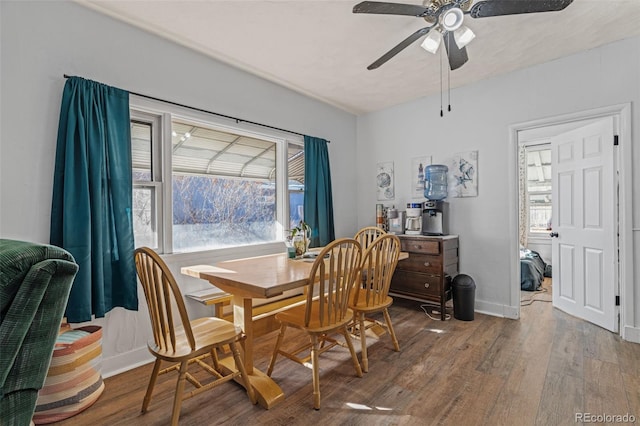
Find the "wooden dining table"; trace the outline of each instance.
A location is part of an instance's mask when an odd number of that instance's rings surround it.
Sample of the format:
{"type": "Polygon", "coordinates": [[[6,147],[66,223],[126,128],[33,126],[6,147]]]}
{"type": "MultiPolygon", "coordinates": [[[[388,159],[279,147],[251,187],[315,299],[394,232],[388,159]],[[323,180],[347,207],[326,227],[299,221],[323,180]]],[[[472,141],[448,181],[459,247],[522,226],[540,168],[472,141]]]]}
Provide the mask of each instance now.
{"type": "MultiPolygon", "coordinates": [[[[233,315],[234,323],[242,328],[246,336],[244,344],[244,354],[245,366],[251,382],[257,394],[259,403],[266,408],[271,408],[285,398],[284,394],[278,385],[269,377],[254,366],[254,339],[265,333],[271,331],[271,327],[260,327],[260,321],[269,321],[274,312],[258,317],[253,316],[253,298],[267,299],[282,295],[285,291],[299,289],[306,285],[313,263],[303,259],[290,259],[286,253],[281,253],[220,262],[214,265],[196,265],[180,268],[183,274],[207,280],[216,287],[232,295],[233,315]]],[[[222,364],[231,369],[235,368],[232,361],[221,360],[222,364]]]]}
{"type": "MultiPolygon", "coordinates": [[[[267,375],[254,366],[254,339],[276,329],[277,325],[274,316],[278,311],[290,308],[294,304],[305,303],[307,297],[303,295],[272,304],[272,309],[257,313],[253,306],[253,299],[269,299],[278,296],[289,290],[301,289],[306,286],[313,263],[313,259],[288,258],[287,252],[219,262],[214,265],[198,265],[181,267],[182,274],[206,280],[216,287],[232,295],[233,315],[233,322],[242,328],[246,336],[244,343],[244,360],[249,379],[256,392],[259,404],[268,409],[285,399],[281,388],[267,375]]],[[[232,357],[220,361],[224,367],[231,370],[235,369],[232,357]]],[[[408,258],[407,252],[401,252],[400,259],[408,258]]]]}

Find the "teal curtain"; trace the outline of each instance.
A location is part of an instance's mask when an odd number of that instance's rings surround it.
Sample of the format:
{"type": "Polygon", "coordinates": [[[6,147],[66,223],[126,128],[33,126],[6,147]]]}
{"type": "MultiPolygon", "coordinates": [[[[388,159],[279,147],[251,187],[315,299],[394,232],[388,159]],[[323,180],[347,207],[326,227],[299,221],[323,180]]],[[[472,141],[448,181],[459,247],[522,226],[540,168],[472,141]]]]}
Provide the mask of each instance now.
{"type": "Polygon", "coordinates": [[[332,194],[331,177],[327,141],[323,139],[308,136],[304,136],[305,164],[305,185],[304,208],[304,220],[311,226],[311,236],[310,247],[324,246],[335,240],[332,194]]]}
{"type": "Polygon", "coordinates": [[[132,221],[132,176],[129,95],[126,91],[77,77],[67,78],[63,93],[59,123],[54,178],[50,238],[51,244],[62,247],[71,253],[80,267],[72,287],[65,314],[69,322],[81,322],[91,320],[93,315],[100,318],[116,306],[137,311],[138,304],[134,257],[134,243],[132,221]]]}

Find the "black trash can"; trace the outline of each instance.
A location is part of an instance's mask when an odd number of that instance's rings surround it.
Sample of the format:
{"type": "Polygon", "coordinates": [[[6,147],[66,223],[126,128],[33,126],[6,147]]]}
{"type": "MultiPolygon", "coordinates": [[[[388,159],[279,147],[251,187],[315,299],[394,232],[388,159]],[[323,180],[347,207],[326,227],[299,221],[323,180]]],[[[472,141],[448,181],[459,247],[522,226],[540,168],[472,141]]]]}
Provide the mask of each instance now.
{"type": "Polygon", "coordinates": [[[470,321],[474,320],[475,293],[476,285],[473,279],[469,276],[465,274],[459,274],[452,280],[452,292],[454,316],[457,320],[470,321]]]}

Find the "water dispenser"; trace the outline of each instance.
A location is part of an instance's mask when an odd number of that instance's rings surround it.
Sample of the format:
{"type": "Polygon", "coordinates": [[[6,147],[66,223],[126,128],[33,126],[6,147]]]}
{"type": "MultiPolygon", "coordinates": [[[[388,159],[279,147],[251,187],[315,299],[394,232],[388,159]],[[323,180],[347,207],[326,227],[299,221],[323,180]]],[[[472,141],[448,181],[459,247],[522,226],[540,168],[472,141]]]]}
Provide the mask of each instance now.
{"type": "Polygon", "coordinates": [[[429,200],[424,203],[424,208],[422,214],[422,220],[421,233],[424,235],[448,235],[448,203],[442,201],[447,197],[448,191],[448,180],[447,175],[448,171],[448,167],[444,165],[430,165],[425,168],[425,183],[424,196],[429,200]]]}

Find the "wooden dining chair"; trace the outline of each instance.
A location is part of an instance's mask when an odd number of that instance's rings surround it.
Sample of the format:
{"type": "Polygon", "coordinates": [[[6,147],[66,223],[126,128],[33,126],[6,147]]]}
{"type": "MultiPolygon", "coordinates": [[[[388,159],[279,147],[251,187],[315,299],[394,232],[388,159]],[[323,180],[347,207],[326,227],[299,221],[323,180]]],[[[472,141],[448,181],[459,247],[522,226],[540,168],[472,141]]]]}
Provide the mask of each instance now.
{"type": "Polygon", "coordinates": [[[366,250],[373,241],[380,236],[387,233],[381,228],[374,226],[368,226],[362,228],[356,233],[354,237],[360,244],[363,251],[366,250]]]}
{"type": "Polygon", "coordinates": [[[386,328],[391,337],[395,351],[399,351],[399,346],[387,308],[393,303],[393,299],[388,295],[392,276],[396,267],[400,252],[400,241],[397,236],[390,234],[385,234],[375,240],[364,253],[361,266],[362,277],[367,277],[361,281],[361,285],[355,287],[349,307],[354,311],[354,323],[350,330],[359,336],[361,343],[361,351],[362,367],[364,371],[368,372],[368,361],[366,341],[366,330],[376,325],[386,328]],[[378,312],[382,312],[385,320],[384,324],[367,316],[378,312]]]}
{"type": "Polygon", "coordinates": [[[189,320],[180,290],[172,274],[160,256],[149,248],[143,247],[135,250],[135,262],[138,276],[143,288],[149,311],[153,332],[153,340],[148,342],[148,349],[156,359],[142,406],[142,413],[146,412],[151,399],[154,386],[158,375],[178,370],[179,374],[175,392],[171,421],[171,425],[177,425],[182,401],[238,377],[246,389],[250,400],[254,405],[257,401],[248,377],[237,343],[242,341],[244,336],[240,328],[223,319],[211,317],[189,320]],[[229,345],[234,358],[237,371],[222,371],[216,351],[224,345],[229,345]],[[203,385],[198,379],[188,372],[188,364],[196,363],[216,379],[203,385]],[[190,382],[196,389],[185,392],[185,381],[190,382]],[[162,361],[172,362],[171,366],[160,371],[162,361]],[[210,356],[212,365],[204,361],[210,356]]]}
{"type": "Polygon", "coordinates": [[[308,279],[306,303],[276,314],[276,318],[281,324],[280,330],[267,373],[270,377],[279,354],[304,366],[310,359],[312,365],[313,405],[316,410],[320,409],[319,355],[339,343],[330,336],[341,333],[349,349],[357,376],[362,378],[362,371],[353,345],[346,327],[352,322],[353,312],[348,306],[352,289],[358,276],[362,253],[360,245],[355,239],[341,238],[327,245],[319,254],[314,262],[308,279]],[[294,327],[307,333],[309,341],[296,349],[289,351],[282,350],[281,347],[287,327],[294,327]]]}

